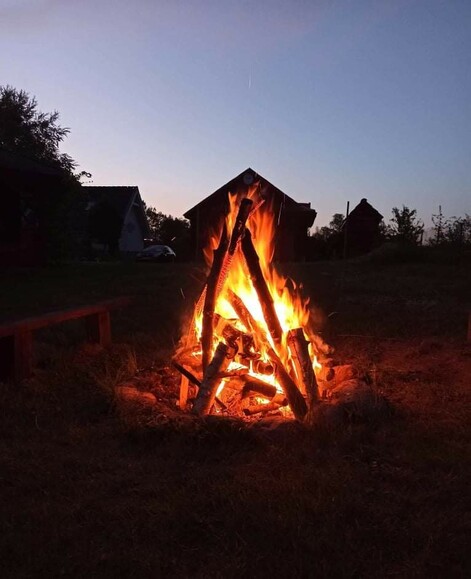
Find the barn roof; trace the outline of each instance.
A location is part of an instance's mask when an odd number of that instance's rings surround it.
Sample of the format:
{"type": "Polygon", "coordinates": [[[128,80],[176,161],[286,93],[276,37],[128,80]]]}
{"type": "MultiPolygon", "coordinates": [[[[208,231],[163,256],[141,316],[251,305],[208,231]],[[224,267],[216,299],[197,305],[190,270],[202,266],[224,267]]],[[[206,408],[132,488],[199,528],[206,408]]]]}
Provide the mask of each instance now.
{"type": "Polygon", "coordinates": [[[347,219],[349,221],[361,221],[367,220],[376,221],[378,224],[384,217],[368,202],[366,198],[362,198],[360,202],[350,213],[347,219]]]}
{"type": "Polygon", "coordinates": [[[197,212],[210,207],[215,203],[220,201],[221,197],[226,197],[228,192],[232,193],[236,193],[245,187],[245,189],[253,183],[258,182],[263,193],[269,196],[276,197],[287,212],[293,211],[305,213],[307,218],[308,214],[312,218],[311,225],[314,220],[316,215],[316,211],[310,207],[310,203],[299,203],[275,186],[265,178],[249,167],[241,173],[184,213],[185,218],[190,219],[197,212]]]}

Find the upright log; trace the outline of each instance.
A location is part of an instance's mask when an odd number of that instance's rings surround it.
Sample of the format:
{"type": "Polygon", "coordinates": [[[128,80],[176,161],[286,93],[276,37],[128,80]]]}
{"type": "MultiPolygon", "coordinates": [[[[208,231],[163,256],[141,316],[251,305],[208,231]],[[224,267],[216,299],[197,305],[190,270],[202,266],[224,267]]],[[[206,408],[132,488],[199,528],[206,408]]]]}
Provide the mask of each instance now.
{"type": "MultiPolygon", "coordinates": [[[[245,224],[252,211],[253,201],[245,197],[241,202],[231,235],[228,250],[225,254],[219,277],[217,282],[216,293],[216,298],[222,289],[227,278],[228,273],[230,269],[232,261],[234,255],[241,237],[245,230],[245,224]]],[[[200,315],[203,308],[206,297],[207,289],[207,283],[206,283],[199,298],[195,309],[196,315],[200,315]]],[[[225,223],[223,227],[227,227],[225,223]]]]}
{"type": "Polygon", "coordinates": [[[259,257],[253,244],[250,231],[246,228],[242,243],[242,249],[252,282],[260,302],[265,321],[276,348],[277,350],[281,344],[282,336],[283,332],[274,307],[274,302],[260,266],[259,257]]]}
{"type": "Polygon", "coordinates": [[[220,374],[226,371],[230,361],[229,355],[230,349],[225,343],[219,342],[212,360],[205,372],[193,406],[193,413],[203,417],[208,414],[214,402],[218,386],[221,380],[220,374]]]}
{"type": "Polygon", "coordinates": [[[227,250],[229,242],[227,236],[227,229],[224,223],[218,248],[214,252],[213,261],[207,282],[203,311],[201,343],[202,349],[202,356],[203,374],[206,370],[210,361],[213,339],[213,323],[215,303],[217,295],[217,289],[222,266],[227,250]]]}
{"type": "Polygon", "coordinates": [[[307,407],[304,399],[297,386],[283,365],[277,354],[272,347],[268,349],[268,354],[272,362],[276,366],[275,374],[288,400],[291,409],[296,419],[302,422],[307,412],[307,407]]]}
{"type": "Polygon", "coordinates": [[[287,340],[294,362],[297,375],[300,383],[303,385],[305,393],[307,396],[310,407],[319,401],[319,395],[317,382],[309,353],[308,346],[308,342],[305,338],[303,328],[297,328],[289,331],[287,340]]]}

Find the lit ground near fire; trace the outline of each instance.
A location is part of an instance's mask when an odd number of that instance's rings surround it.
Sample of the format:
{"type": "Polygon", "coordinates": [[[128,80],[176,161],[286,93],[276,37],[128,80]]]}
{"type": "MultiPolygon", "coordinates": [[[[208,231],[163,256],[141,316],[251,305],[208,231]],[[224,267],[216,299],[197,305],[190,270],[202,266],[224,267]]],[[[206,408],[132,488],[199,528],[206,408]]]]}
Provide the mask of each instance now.
{"type": "Polygon", "coordinates": [[[1,384],[0,459],[1,510],[0,547],[3,577],[386,577],[468,577],[470,528],[469,483],[471,404],[471,347],[465,342],[470,287],[469,264],[417,263],[400,264],[357,260],[344,267],[338,262],[286,266],[286,272],[303,281],[307,295],[329,318],[324,332],[340,363],[354,363],[393,405],[393,415],[369,423],[349,424],[340,429],[251,429],[237,421],[193,420],[181,414],[176,407],[179,379],[169,364],[181,327],[205,278],[202,269],[192,265],[91,264],[33,272],[20,272],[0,278],[0,318],[34,313],[118,295],[133,295],[135,305],[113,316],[115,344],[108,353],[81,344],[83,336],[79,322],[55,327],[38,334],[36,376],[20,386],[1,384]],[[128,382],[157,395],[155,407],[137,409],[116,404],[114,388],[128,382]]]}

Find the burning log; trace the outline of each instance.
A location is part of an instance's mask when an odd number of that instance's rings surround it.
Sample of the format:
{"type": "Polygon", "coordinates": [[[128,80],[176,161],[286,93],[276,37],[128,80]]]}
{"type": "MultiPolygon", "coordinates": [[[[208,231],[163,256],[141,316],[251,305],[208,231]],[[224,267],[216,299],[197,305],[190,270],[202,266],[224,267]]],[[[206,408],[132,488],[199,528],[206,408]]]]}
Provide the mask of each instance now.
{"type": "Polygon", "coordinates": [[[224,224],[218,248],[214,252],[214,256],[213,261],[207,282],[203,313],[201,342],[202,350],[202,357],[203,373],[205,372],[209,364],[213,341],[213,322],[215,303],[217,295],[217,289],[224,258],[228,247],[227,230],[224,224]]]}
{"type": "Polygon", "coordinates": [[[240,297],[232,290],[228,289],[227,295],[230,303],[243,325],[246,327],[247,331],[257,334],[257,330],[259,330],[258,325],[256,321],[248,310],[240,297]]]}
{"type": "Polygon", "coordinates": [[[289,402],[285,399],[281,402],[272,401],[266,404],[260,404],[254,405],[244,409],[243,412],[246,416],[249,416],[261,413],[264,414],[273,411],[279,410],[282,406],[286,406],[289,402]]]}
{"type": "Polygon", "coordinates": [[[275,369],[274,370],[274,366],[270,363],[259,359],[253,361],[252,366],[254,372],[259,374],[266,375],[268,376],[273,374],[275,369]]]}
{"type": "MultiPolygon", "coordinates": [[[[297,386],[284,367],[279,357],[273,348],[269,346],[268,354],[272,363],[275,367],[275,372],[282,388],[286,395],[293,413],[298,420],[302,420],[307,412],[307,407],[304,399],[297,386]]],[[[254,333],[254,335],[260,336],[261,330],[259,326],[239,296],[238,297],[231,289],[228,293],[230,303],[246,328],[254,333]]],[[[275,317],[279,325],[279,323],[275,312],[275,317]]]]}
{"type": "Polygon", "coordinates": [[[269,348],[268,354],[272,362],[276,367],[276,376],[289,402],[289,404],[294,415],[297,420],[302,421],[307,412],[307,408],[306,403],[296,384],[295,383],[284,367],[280,359],[273,348],[269,348]]]}
{"type": "Polygon", "coordinates": [[[295,366],[296,372],[301,383],[302,383],[309,402],[309,406],[311,406],[319,401],[319,395],[317,381],[314,372],[311,359],[309,355],[308,346],[308,342],[305,338],[303,328],[298,328],[289,331],[287,340],[295,366]]]}
{"type": "Polygon", "coordinates": [[[317,378],[321,381],[329,382],[333,380],[335,376],[335,372],[334,368],[330,367],[322,366],[317,375],[317,378]]]}
{"type": "MultiPolygon", "coordinates": [[[[182,410],[186,407],[188,394],[188,385],[191,381],[191,383],[199,388],[201,385],[201,381],[195,376],[186,368],[174,360],[173,359],[172,364],[182,375],[182,379],[180,389],[180,396],[179,405],[182,410]]],[[[220,408],[225,409],[227,408],[225,404],[217,397],[215,397],[215,401],[219,406],[220,408]]]]}
{"type": "Polygon", "coordinates": [[[264,318],[276,348],[280,346],[283,332],[275,310],[273,299],[261,269],[258,255],[252,241],[250,231],[246,228],[242,243],[242,249],[252,282],[255,289],[261,305],[264,318]]]}
{"type": "Polygon", "coordinates": [[[174,360],[173,359],[172,364],[187,380],[193,384],[198,387],[200,387],[201,383],[202,382],[187,369],[183,366],[174,360]]]}
{"type": "Polygon", "coordinates": [[[252,393],[258,394],[270,400],[274,398],[278,392],[276,387],[257,378],[252,376],[248,376],[243,378],[245,384],[243,389],[243,393],[242,397],[245,398],[252,393]]]}
{"type": "Polygon", "coordinates": [[[221,380],[220,375],[227,370],[230,360],[229,356],[230,352],[230,348],[223,342],[219,342],[212,360],[205,372],[196,398],[193,407],[193,412],[200,416],[204,416],[208,414],[214,402],[218,386],[221,380]]]}

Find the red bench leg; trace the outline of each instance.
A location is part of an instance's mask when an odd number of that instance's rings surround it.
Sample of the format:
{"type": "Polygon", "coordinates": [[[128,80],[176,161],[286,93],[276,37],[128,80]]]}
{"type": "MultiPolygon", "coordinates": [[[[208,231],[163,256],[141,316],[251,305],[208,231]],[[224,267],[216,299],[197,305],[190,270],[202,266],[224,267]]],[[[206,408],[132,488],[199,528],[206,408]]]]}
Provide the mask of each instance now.
{"type": "Polygon", "coordinates": [[[0,339],[0,381],[8,380],[13,377],[14,369],[14,336],[7,336],[0,339]]]}
{"type": "Polygon", "coordinates": [[[101,346],[106,347],[111,344],[111,335],[110,312],[106,311],[87,317],[87,331],[89,340],[100,344],[101,346]]]}
{"type": "Polygon", "coordinates": [[[15,355],[14,378],[18,381],[31,376],[32,372],[33,344],[33,339],[31,330],[15,334],[15,355]]]}
{"type": "Polygon", "coordinates": [[[30,377],[32,373],[33,339],[31,331],[26,331],[0,339],[0,379],[4,380],[12,378],[17,381],[30,377]]]}

